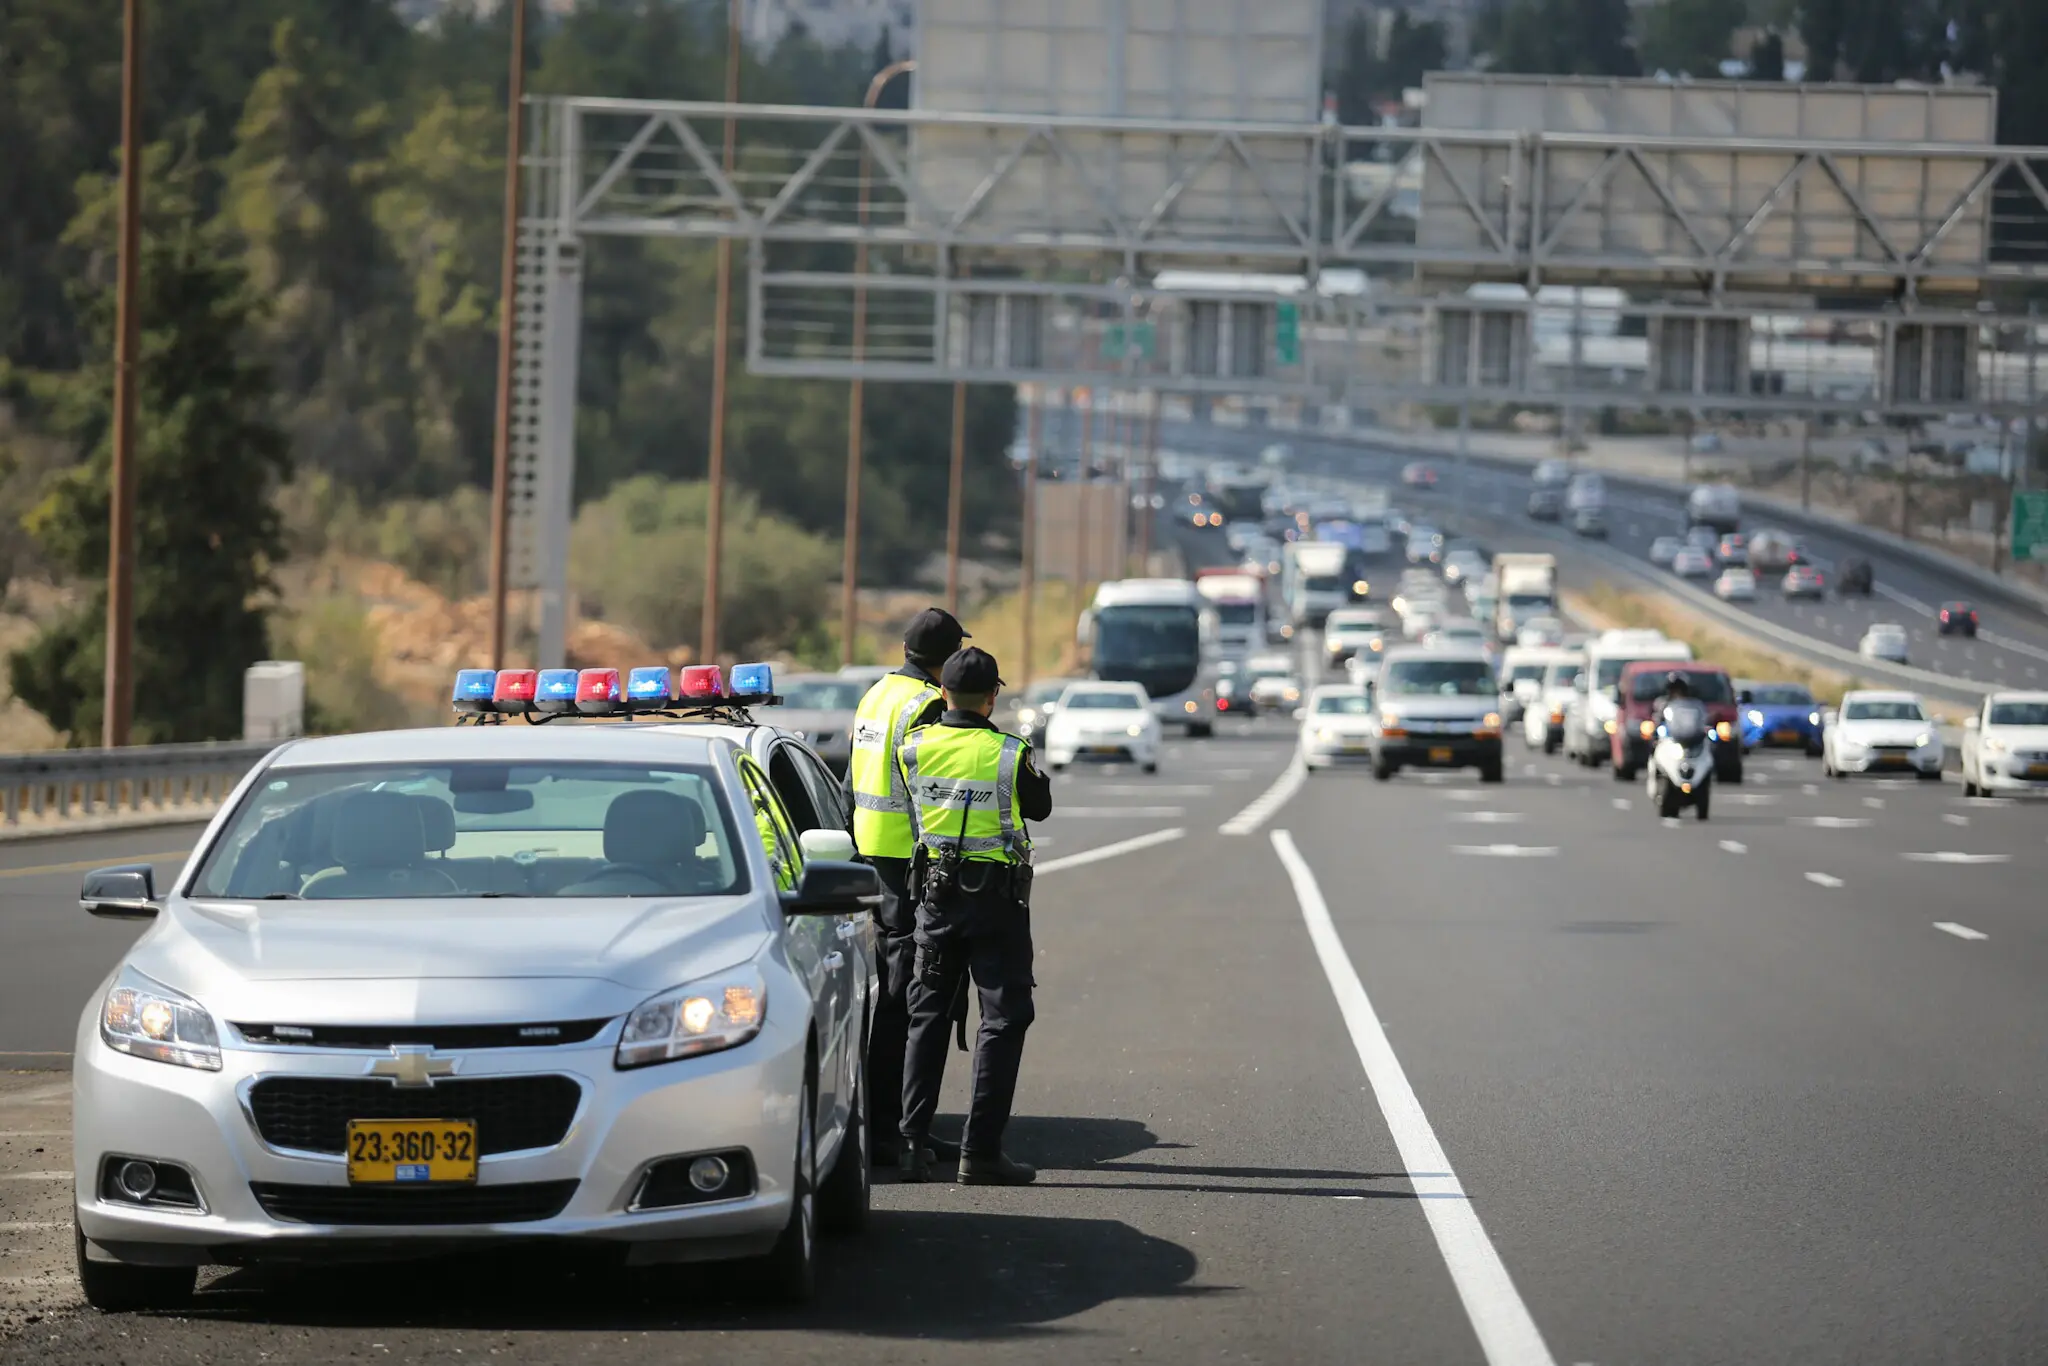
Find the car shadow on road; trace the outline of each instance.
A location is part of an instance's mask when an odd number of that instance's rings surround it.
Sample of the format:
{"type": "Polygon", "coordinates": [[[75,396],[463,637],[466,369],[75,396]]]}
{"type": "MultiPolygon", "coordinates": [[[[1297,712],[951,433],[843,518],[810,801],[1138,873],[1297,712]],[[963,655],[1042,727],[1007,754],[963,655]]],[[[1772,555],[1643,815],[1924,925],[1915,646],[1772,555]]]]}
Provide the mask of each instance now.
{"type": "Polygon", "coordinates": [[[1057,1333],[1059,1322],[1113,1301],[1207,1296],[1228,1291],[1190,1285],[1198,1264],[1193,1251],[1116,1220],[985,1212],[876,1210],[864,1235],[822,1243],[818,1296],[806,1307],[786,1308],[760,1301],[741,1267],[699,1264],[622,1271],[615,1258],[544,1246],[434,1261],[232,1271],[206,1286],[181,1316],[205,1321],[328,1329],[392,1328],[484,1331],[641,1332],[835,1331],[873,1337],[970,1341],[1013,1339],[1057,1333]]]}

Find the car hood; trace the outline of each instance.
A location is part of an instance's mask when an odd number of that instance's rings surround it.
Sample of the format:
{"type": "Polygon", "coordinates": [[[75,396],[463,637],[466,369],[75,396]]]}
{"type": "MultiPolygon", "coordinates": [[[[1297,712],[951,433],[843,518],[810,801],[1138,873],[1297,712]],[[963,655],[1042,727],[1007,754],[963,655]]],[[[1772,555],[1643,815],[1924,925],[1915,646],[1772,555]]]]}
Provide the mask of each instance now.
{"type": "Polygon", "coordinates": [[[1047,722],[1048,734],[1080,734],[1125,733],[1131,725],[1143,726],[1157,718],[1152,711],[1135,709],[1126,711],[1111,711],[1071,713],[1064,711],[1056,712],[1047,722]]]}
{"type": "Polygon", "coordinates": [[[170,899],[153,931],[137,944],[128,961],[137,970],[193,995],[232,1019],[304,1019],[309,995],[323,1002],[322,1023],[405,1023],[476,1018],[475,1012],[526,1019],[591,1018],[622,1012],[648,995],[752,959],[771,935],[753,897],[500,899],[258,903],[170,899]],[[309,983],[348,982],[346,990],[309,991],[309,983]]]}
{"type": "Polygon", "coordinates": [[[1309,732],[1326,731],[1342,735],[1369,735],[1376,729],[1374,717],[1344,714],[1340,715],[1317,715],[1304,719],[1304,729],[1309,732]]]}
{"type": "Polygon", "coordinates": [[[2048,751],[2048,727],[2036,726],[2000,725],[1990,728],[1985,734],[1996,738],[2012,749],[2048,751]]]}
{"type": "Polygon", "coordinates": [[[1934,736],[1938,740],[1938,727],[1931,721],[1907,722],[1884,720],[1880,721],[1838,721],[1836,728],[1839,739],[1866,745],[1911,745],[1922,735],[1934,736]]]}
{"type": "Polygon", "coordinates": [[[1455,697],[1423,695],[1405,696],[1382,696],[1377,703],[1382,709],[1404,718],[1416,720],[1458,720],[1479,718],[1497,710],[1497,699],[1491,696],[1455,697]]]}

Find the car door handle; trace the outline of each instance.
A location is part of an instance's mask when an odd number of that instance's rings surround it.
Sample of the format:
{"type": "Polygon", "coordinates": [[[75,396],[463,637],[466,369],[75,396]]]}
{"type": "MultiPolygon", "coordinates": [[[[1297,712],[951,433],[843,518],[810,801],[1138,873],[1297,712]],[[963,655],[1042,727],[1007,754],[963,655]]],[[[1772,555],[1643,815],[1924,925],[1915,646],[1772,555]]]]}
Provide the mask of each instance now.
{"type": "Polygon", "coordinates": [[[837,937],[843,940],[850,940],[856,937],[861,929],[858,922],[849,920],[840,924],[836,930],[837,937]]]}
{"type": "Polygon", "coordinates": [[[829,971],[835,971],[843,967],[845,961],[843,953],[835,951],[826,956],[823,961],[823,967],[829,971]]]}

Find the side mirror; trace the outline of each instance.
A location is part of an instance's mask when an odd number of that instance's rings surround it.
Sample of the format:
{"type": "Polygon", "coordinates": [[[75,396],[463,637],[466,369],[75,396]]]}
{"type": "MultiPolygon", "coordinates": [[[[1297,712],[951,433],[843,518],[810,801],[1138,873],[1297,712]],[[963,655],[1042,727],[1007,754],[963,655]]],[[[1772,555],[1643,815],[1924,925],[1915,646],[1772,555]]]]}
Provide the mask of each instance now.
{"type": "Polygon", "coordinates": [[[1610,698],[1619,705],[1623,702],[1622,688],[1618,685],[1610,689],[1610,698]]]}
{"type": "Polygon", "coordinates": [[[884,889],[877,869],[863,863],[820,860],[806,864],[797,888],[780,896],[785,916],[824,915],[852,915],[879,909],[883,901],[884,889]]]}
{"type": "Polygon", "coordinates": [[[807,864],[814,861],[835,862],[855,862],[857,855],[852,836],[844,830],[820,828],[801,832],[798,842],[807,864]]]}
{"type": "Polygon", "coordinates": [[[156,902],[153,867],[147,863],[114,866],[90,871],[83,877],[80,904],[89,914],[103,918],[127,920],[152,920],[160,910],[156,902]]]}
{"type": "Polygon", "coordinates": [[[1749,705],[1753,703],[1754,699],[1753,691],[1743,690],[1738,694],[1738,702],[1743,705],[1749,705]]]}

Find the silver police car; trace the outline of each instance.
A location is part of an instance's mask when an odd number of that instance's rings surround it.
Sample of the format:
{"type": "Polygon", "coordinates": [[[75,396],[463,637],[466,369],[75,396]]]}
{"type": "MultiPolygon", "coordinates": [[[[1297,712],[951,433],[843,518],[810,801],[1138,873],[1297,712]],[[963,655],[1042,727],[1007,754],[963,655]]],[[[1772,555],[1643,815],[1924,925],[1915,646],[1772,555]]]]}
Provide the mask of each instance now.
{"type": "Polygon", "coordinates": [[[105,1310],[173,1306],[193,1292],[198,1266],[339,1257],[383,1259],[536,1239],[619,1244],[633,1263],[749,1258],[772,1291],[802,1300],[814,1285],[817,1232],[860,1228],[869,1199],[862,1057],[874,978],[870,919],[881,885],[854,857],[840,786],[811,748],[713,693],[695,710],[672,702],[668,720],[601,721],[534,715],[532,671],[503,671],[495,709],[562,724],[488,724],[287,742],[246,777],[167,889],[142,865],[86,875],[84,909],[151,924],[86,1005],[76,1038],[74,1083],[78,1268],[88,1301],[105,1310]]]}

